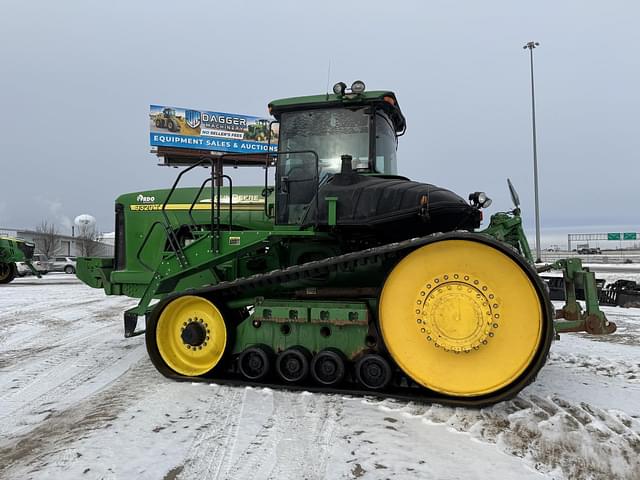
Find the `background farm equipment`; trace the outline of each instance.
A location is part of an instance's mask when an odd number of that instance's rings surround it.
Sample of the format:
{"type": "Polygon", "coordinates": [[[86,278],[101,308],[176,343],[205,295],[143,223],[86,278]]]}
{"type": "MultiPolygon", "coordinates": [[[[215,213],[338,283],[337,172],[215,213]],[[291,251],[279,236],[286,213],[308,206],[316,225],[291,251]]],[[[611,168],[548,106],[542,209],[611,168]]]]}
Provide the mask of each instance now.
{"type": "Polygon", "coordinates": [[[610,284],[609,284],[599,292],[599,300],[602,305],[606,305],[626,307],[640,307],[640,286],[637,282],[628,280],[618,280],[610,284]]]}
{"type": "Polygon", "coordinates": [[[0,237],[0,284],[5,284],[11,282],[19,272],[15,263],[23,262],[32,273],[40,278],[40,273],[35,269],[31,263],[35,248],[34,244],[20,239],[9,237],[0,237]]]}

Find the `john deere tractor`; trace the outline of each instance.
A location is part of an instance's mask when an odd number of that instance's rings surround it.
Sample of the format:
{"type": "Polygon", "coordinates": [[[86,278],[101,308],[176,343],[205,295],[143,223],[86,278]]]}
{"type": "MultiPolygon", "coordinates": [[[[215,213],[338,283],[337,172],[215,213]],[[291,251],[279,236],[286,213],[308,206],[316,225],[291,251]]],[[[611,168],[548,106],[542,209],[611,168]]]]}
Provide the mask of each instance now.
{"type": "Polygon", "coordinates": [[[34,275],[40,277],[39,272],[32,266],[31,261],[34,251],[35,246],[32,242],[27,242],[21,239],[10,237],[0,236],[0,284],[6,284],[11,282],[15,277],[17,273],[16,262],[24,262],[34,275]]]}
{"type": "Polygon", "coordinates": [[[115,201],[116,235],[115,258],[79,258],[77,272],[83,281],[110,294],[140,298],[139,304],[124,314],[125,337],[145,334],[149,357],[162,375],[179,380],[266,385],[286,388],[414,398],[456,405],[479,406],[509,398],[531,382],[544,364],[554,335],[566,331],[587,331],[598,335],[616,330],[598,308],[594,277],[574,259],[539,268],[564,270],[567,304],[556,313],[533,261],[522,228],[517,196],[512,188],[515,209],[494,215],[487,229],[481,231],[482,209],[491,203],[484,192],[472,192],[466,199],[438,186],[413,181],[397,174],[396,146],[407,125],[393,91],[366,91],[363,82],[355,82],[350,89],[340,82],[332,94],[283,99],[269,103],[269,111],[279,125],[279,151],[253,155],[219,154],[180,149],[157,149],[168,165],[187,164],[170,189],[123,194],[115,201]],[[234,187],[224,168],[246,166],[265,169],[264,186],[234,187]],[[200,187],[177,188],[185,174],[204,170],[209,172],[200,187]],[[585,312],[575,300],[575,287],[583,288],[587,299],[585,312]],[[137,329],[138,317],[145,317],[145,330],[137,329]]]}

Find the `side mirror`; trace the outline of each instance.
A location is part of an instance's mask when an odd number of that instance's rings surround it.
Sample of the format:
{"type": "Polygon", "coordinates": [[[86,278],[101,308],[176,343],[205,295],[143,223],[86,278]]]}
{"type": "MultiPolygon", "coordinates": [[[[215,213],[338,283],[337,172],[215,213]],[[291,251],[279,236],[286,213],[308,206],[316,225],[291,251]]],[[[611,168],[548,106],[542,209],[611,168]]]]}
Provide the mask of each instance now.
{"type": "Polygon", "coordinates": [[[507,181],[510,192],[511,198],[515,208],[519,208],[520,204],[519,196],[515,188],[509,178],[507,178],[507,181]]]}

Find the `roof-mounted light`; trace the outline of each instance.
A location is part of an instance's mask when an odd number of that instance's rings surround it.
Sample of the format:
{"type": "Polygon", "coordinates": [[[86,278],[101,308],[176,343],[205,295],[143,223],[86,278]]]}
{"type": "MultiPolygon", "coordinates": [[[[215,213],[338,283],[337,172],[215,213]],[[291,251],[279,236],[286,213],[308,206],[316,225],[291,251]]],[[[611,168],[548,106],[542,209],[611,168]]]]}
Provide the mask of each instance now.
{"type": "Polygon", "coordinates": [[[333,91],[335,95],[341,96],[345,93],[347,86],[344,82],[337,82],[333,87],[333,91]]]}
{"type": "Polygon", "coordinates": [[[356,94],[360,94],[364,93],[366,87],[365,86],[364,82],[360,80],[355,80],[357,81],[354,81],[351,87],[351,92],[356,94]]]}

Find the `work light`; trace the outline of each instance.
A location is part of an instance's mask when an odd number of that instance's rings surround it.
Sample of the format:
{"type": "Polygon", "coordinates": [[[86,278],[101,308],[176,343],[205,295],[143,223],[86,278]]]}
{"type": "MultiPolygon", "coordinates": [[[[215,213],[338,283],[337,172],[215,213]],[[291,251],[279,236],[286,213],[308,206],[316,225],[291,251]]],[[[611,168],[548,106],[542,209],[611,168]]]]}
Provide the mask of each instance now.
{"type": "Polygon", "coordinates": [[[337,82],[333,87],[333,92],[337,95],[343,95],[347,87],[347,85],[343,82],[337,82]]]}
{"type": "Polygon", "coordinates": [[[363,81],[357,80],[352,84],[351,89],[352,93],[360,94],[364,92],[365,90],[365,85],[363,81]]]}

